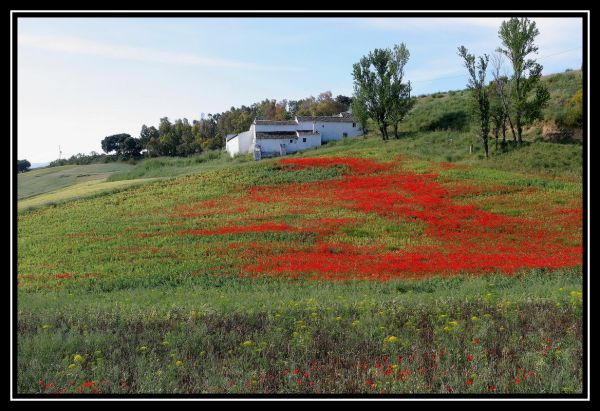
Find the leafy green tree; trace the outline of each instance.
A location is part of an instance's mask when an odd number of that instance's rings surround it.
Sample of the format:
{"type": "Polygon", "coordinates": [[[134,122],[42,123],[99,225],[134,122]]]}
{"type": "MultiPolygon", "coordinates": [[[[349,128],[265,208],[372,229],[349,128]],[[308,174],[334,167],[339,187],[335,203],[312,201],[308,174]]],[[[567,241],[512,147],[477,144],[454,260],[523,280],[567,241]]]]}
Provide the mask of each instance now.
{"type": "Polygon", "coordinates": [[[363,111],[367,112],[369,117],[376,122],[384,140],[388,140],[388,125],[393,125],[396,137],[398,137],[398,124],[415,103],[410,96],[410,84],[403,84],[404,68],[409,58],[409,52],[403,43],[395,46],[393,50],[387,49],[375,49],[366,56],[362,57],[359,62],[353,65],[354,88],[354,96],[361,103],[363,111]]]}
{"type": "Polygon", "coordinates": [[[540,81],[543,67],[533,59],[527,57],[533,53],[537,53],[538,49],[534,42],[539,33],[535,22],[525,18],[512,18],[502,23],[498,33],[504,47],[500,47],[497,51],[506,56],[511,63],[513,71],[511,79],[512,87],[512,97],[514,109],[514,119],[518,144],[522,144],[522,134],[523,126],[532,123],[535,119],[542,119],[542,110],[546,105],[550,97],[547,90],[540,81]]]}
{"type": "Polygon", "coordinates": [[[411,98],[411,82],[403,83],[404,73],[404,68],[408,61],[410,56],[409,51],[402,42],[400,45],[395,45],[393,49],[393,64],[394,70],[392,76],[392,82],[391,86],[392,92],[391,101],[390,120],[394,130],[394,135],[397,140],[399,138],[398,129],[399,124],[416,103],[416,99],[411,98]]]}
{"type": "Polygon", "coordinates": [[[488,91],[485,82],[486,72],[489,61],[489,56],[485,54],[476,59],[474,55],[470,54],[464,46],[458,47],[458,54],[463,60],[469,74],[469,80],[467,86],[471,93],[473,105],[473,112],[474,116],[477,120],[479,127],[479,137],[481,138],[486,158],[489,157],[488,146],[489,125],[490,117],[490,105],[488,91]]]}
{"type": "Polygon", "coordinates": [[[101,146],[103,151],[108,154],[114,151],[120,157],[123,153],[125,139],[131,138],[131,135],[124,133],[120,133],[122,134],[117,134],[105,137],[101,142],[101,146]]]}
{"type": "Polygon", "coordinates": [[[147,144],[153,139],[158,139],[159,137],[159,133],[157,129],[153,126],[148,127],[145,125],[143,125],[140,132],[140,141],[144,148],[146,148],[147,144]]]}
{"type": "Polygon", "coordinates": [[[122,144],[121,152],[124,159],[128,159],[137,158],[141,157],[141,152],[143,147],[139,139],[133,137],[129,137],[124,140],[122,144]]]}
{"type": "Polygon", "coordinates": [[[390,119],[390,112],[392,109],[392,90],[391,86],[394,73],[393,57],[390,49],[375,49],[366,56],[363,56],[358,63],[353,64],[354,90],[355,95],[364,106],[363,108],[368,114],[377,124],[383,140],[388,140],[388,134],[387,129],[390,119]]]}
{"type": "Polygon", "coordinates": [[[31,168],[31,164],[28,160],[24,159],[22,160],[18,160],[17,165],[18,172],[24,172],[29,171],[30,166],[31,168]]]}
{"type": "Polygon", "coordinates": [[[365,105],[362,100],[360,95],[356,95],[353,99],[351,107],[352,107],[352,115],[359,123],[362,130],[363,134],[367,134],[367,125],[369,116],[367,111],[365,109],[365,105]]]}
{"type": "Polygon", "coordinates": [[[336,102],[341,105],[343,109],[340,111],[348,111],[350,108],[352,104],[352,97],[350,97],[342,95],[338,95],[335,99],[336,102]]]}

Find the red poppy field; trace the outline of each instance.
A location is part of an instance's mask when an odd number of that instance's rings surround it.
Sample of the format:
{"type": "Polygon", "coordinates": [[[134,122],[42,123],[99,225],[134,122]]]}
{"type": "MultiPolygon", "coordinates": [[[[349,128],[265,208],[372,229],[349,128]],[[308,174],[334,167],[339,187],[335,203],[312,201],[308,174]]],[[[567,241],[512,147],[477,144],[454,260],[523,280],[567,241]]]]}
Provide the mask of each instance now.
{"type": "Polygon", "coordinates": [[[293,157],[269,160],[156,182],[113,194],[18,213],[19,392],[44,394],[167,393],[355,393],[367,395],[419,393],[482,393],[488,395],[511,393],[579,393],[582,385],[582,214],[581,181],[570,175],[523,174],[472,165],[426,161],[377,149],[369,156],[350,150],[339,150],[328,157],[293,157]]]}

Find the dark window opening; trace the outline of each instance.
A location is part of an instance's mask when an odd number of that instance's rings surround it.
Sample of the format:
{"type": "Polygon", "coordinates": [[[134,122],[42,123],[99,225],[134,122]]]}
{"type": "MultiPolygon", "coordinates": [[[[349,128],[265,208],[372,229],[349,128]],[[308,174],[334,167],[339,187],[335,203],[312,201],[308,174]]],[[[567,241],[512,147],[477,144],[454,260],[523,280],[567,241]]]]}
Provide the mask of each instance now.
{"type": "Polygon", "coordinates": [[[355,128],[356,127],[356,123],[352,123],[352,127],[355,128]]]}
{"type": "Polygon", "coordinates": [[[293,140],[290,140],[290,143],[293,143],[293,140]]]}
{"type": "Polygon", "coordinates": [[[303,137],[302,142],[306,142],[306,138],[304,138],[303,137]]]}

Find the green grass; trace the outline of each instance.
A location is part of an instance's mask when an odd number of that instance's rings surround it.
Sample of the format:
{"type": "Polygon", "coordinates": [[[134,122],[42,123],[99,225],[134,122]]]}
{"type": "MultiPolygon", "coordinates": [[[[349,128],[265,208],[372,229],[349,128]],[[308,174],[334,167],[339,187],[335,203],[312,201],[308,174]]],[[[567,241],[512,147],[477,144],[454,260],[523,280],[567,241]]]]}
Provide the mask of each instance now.
{"type": "Polygon", "coordinates": [[[164,157],[149,159],[141,161],[132,169],[111,175],[107,181],[115,181],[157,177],[173,177],[182,175],[191,174],[230,167],[251,161],[251,157],[247,155],[238,156],[232,159],[227,153],[218,151],[208,151],[200,155],[184,158],[174,158],[164,157]]]}
{"type": "MultiPolygon", "coordinates": [[[[257,232],[204,236],[177,235],[181,230],[239,225],[239,218],[291,224],[306,218],[276,203],[230,213],[182,216],[204,201],[221,200],[215,211],[242,206],[244,197],[256,187],[314,184],[339,179],[345,167],[291,169],[279,166],[276,158],[254,162],[247,156],[233,159],[215,152],[195,157],[148,159],[114,172],[106,181],[98,180],[76,183],[87,166],[36,171],[41,177],[26,176],[23,186],[46,175],[55,186],[61,172],[76,176],[71,185],[19,201],[18,225],[18,301],[17,392],[22,393],[92,393],[327,393],[520,393],[573,394],[582,392],[583,367],[582,360],[582,267],[550,271],[543,269],[520,270],[512,275],[462,273],[453,277],[431,275],[419,280],[396,279],[384,282],[350,280],[337,282],[282,278],[239,276],[248,242],[301,248],[316,241],[314,234],[301,232],[257,232]]],[[[484,160],[479,142],[467,131],[403,131],[401,139],[384,142],[375,134],[331,143],[288,158],[323,156],[357,157],[395,163],[401,170],[437,174],[441,184],[459,183],[481,188],[506,187],[467,195],[456,202],[475,205],[487,211],[527,219],[547,210],[581,207],[582,146],[528,141],[525,147],[491,151],[492,157],[484,160]],[[474,144],[475,153],[469,155],[468,144],[474,144]]],[[[390,220],[378,215],[361,216],[356,210],[304,210],[313,217],[362,218],[329,238],[330,242],[363,246],[377,245],[389,253],[427,243],[423,223],[390,220]]],[[[458,94],[431,99],[441,102],[458,94]]]]}
{"type": "MultiPolygon", "coordinates": [[[[401,129],[405,131],[467,131],[471,130],[472,120],[469,113],[469,101],[468,92],[463,90],[449,93],[437,93],[427,96],[419,97],[415,106],[408,114],[401,125],[401,129]]],[[[550,97],[547,107],[543,110],[544,122],[555,121],[564,115],[568,102],[582,85],[582,70],[575,70],[570,72],[558,73],[542,77],[542,82],[548,89],[550,97]]],[[[529,130],[529,133],[534,134],[540,130],[529,130]]],[[[533,129],[539,129],[541,124],[537,124],[533,129]]]]}

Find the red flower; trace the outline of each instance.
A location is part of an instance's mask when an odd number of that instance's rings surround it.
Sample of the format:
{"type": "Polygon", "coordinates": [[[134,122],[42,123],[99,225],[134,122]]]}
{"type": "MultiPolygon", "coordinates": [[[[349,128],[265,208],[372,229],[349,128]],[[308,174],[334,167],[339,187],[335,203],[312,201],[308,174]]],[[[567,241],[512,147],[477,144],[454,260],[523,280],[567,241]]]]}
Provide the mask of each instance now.
{"type": "Polygon", "coordinates": [[[44,389],[47,390],[54,386],[54,383],[50,383],[50,384],[44,386],[44,389]]]}
{"type": "Polygon", "coordinates": [[[488,391],[496,391],[496,387],[493,385],[488,385],[488,391]]]}
{"type": "Polygon", "coordinates": [[[474,380],[468,379],[467,378],[466,384],[468,385],[472,385],[473,381],[474,380]]]}
{"type": "Polygon", "coordinates": [[[296,368],[293,372],[294,374],[298,374],[299,372],[298,368],[297,370],[296,368]]]}
{"type": "Polygon", "coordinates": [[[521,380],[519,378],[515,378],[517,379],[514,379],[514,382],[517,384],[521,383],[521,380]]]}
{"type": "Polygon", "coordinates": [[[475,345],[478,345],[479,343],[479,339],[478,338],[474,338],[473,342],[474,342],[475,345]]]}
{"type": "Polygon", "coordinates": [[[470,354],[469,353],[466,357],[466,358],[468,361],[472,361],[473,360],[473,356],[470,354]]]}

